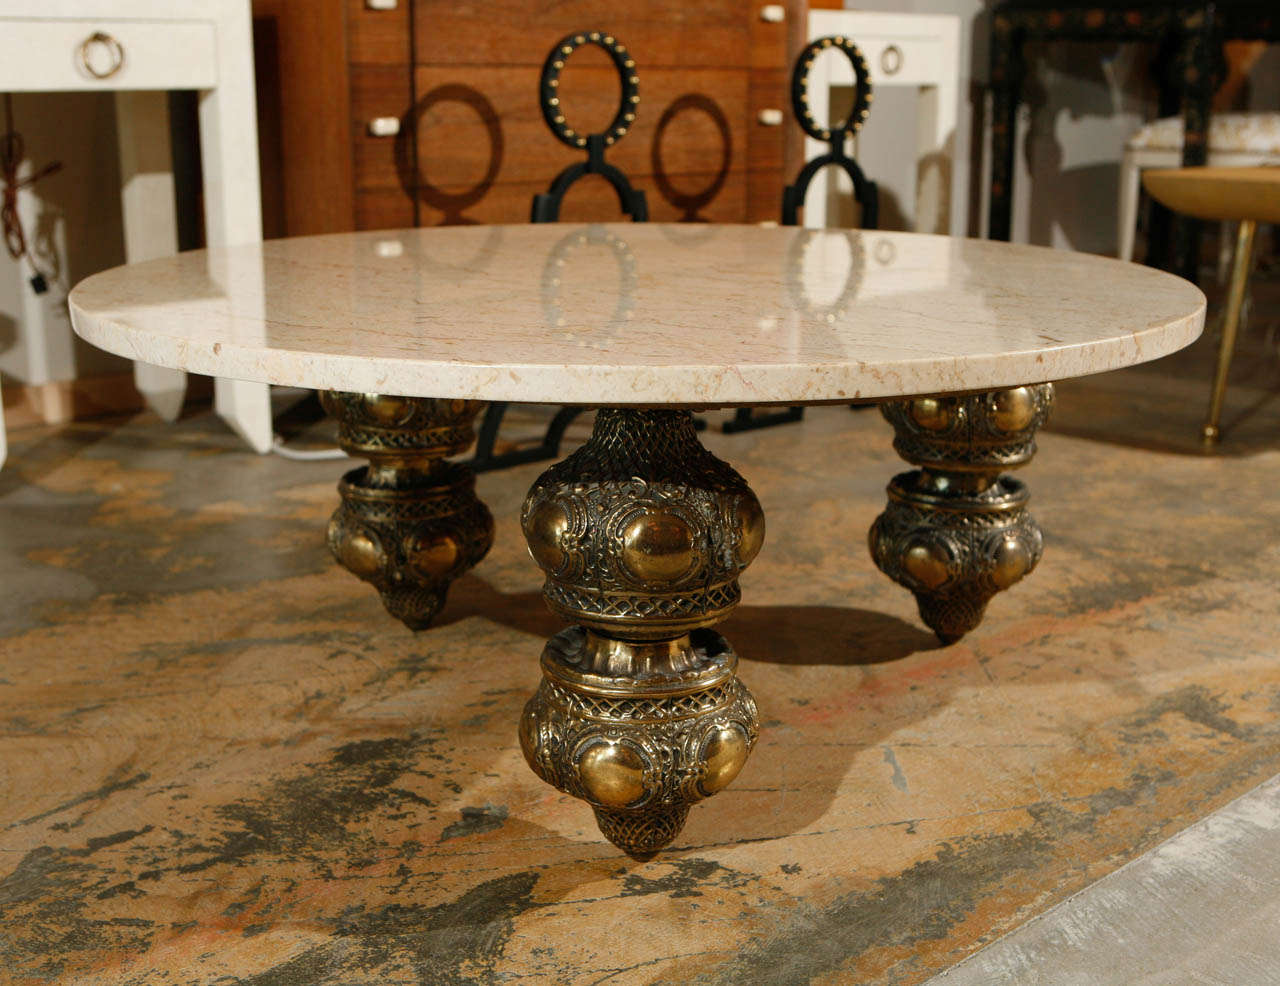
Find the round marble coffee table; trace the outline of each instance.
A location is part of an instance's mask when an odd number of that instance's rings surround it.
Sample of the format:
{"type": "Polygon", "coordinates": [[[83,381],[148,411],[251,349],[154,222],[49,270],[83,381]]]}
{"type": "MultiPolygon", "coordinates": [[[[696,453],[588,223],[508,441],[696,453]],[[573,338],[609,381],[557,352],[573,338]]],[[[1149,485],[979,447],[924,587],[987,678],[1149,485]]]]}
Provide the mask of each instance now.
{"type": "Polygon", "coordinates": [[[415,628],[429,624],[453,579],[480,560],[492,542],[492,522],[467,468],[446,458],[467,448],[483,400],[599,406],[591,439],[536,480],[521,513],[531,556],[546,574],[544,599],[571,627],[551,638],[542,655],[543,683],[526,708],[518,731],[526,758],[542,778],[591,804],[604,835],[632,855],[649,856],[676,837],[692,804],[724,788],[738,774],[757,737],[757,714],[729,643],[713,629],[739,602],[738,576],[762,548],[762,509],[743,477],[700,446],[690,410],[716,406],[879,402],[896,431],[895,448],[917,468],[895,477],[869,540],[876,565],[916,594],[923,619],[948,641],[976,626],[989,599],[1027,574],[1041,557],[1041,534],[1026,510],[1027,488],[1001,471],[1027,462],[1052,402],[1052,381],[1155,359],[1190,343],[1202,330],[1205,300],[1192,284],[1152,269],[1092,256],[994,242],[905,234],[743,226],[629,225],[458,227],[312,237],[190,253],[95,274],[71,292],[75,331],[100,347],[144,362],[218,376],[315,388],[338,420],[343,447],[371,462],[343,478],[328,541],[341,563],[379,589],[389,610],[415,628]]]}

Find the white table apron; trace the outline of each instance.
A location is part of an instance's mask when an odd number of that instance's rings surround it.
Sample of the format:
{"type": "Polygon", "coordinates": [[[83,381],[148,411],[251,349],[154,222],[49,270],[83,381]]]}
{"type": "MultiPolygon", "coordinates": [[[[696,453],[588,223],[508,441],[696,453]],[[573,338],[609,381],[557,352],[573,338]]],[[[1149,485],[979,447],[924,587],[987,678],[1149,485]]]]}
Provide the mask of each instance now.
{"type": "MultiPolygon", "coordinates": [[[[198,90],[206,237],[211,247],[262,240],[250,10],[248,0],[206,0],[200,3],[175,4],[168,0],[9,0],[0,14],[0,92],[114,91],[119,135],[126,259],[132,263],[176,253],[177,237],[165,90],[198,90]]],[[[268,452],[273,441],[268,385],[217,377],[214,402],[219,415],[258,452],[268,452]]],[[[134,361],[135,382],[150,407],[166,420],[174,420],[182,407],[186,383],[185,372],[134,361]]],[[[0,465],[5,459],[4,427],[0,416],[0,465]]]]}

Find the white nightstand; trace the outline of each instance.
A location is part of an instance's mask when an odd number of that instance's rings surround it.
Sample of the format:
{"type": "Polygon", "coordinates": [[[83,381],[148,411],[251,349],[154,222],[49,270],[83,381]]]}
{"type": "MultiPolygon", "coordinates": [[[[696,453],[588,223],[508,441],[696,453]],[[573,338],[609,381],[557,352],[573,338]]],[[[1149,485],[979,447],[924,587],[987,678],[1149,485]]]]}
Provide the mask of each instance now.
{"type": "MultiPolygon", "coordinates": [[[[0,92],[107,91],[116,92],[126,259],[135,262],[175,253],[177,242],[165,91],[198,90],[206,237],[210,247],[262,240],[250,0],[206,0],[180,3],[173,0],[0,0],[0,92]]],[[[219,414],[258,452],[270,451],[273,438],[268,386],[219,378],[215,385],[215,405],[219,414]]],[[[184,373],[135,362],[135,382],[153,409],[170,420],[179,412],[186,385],[184,373]]],[[[0,417],[0,464],[5,451],[3,421],[0,417]]]]}
{"type": "MultiPolygon", "coordinates": [[[[866,59],[874,92],[887,87],[910,87],[918,90],[916,122],[916,231],[963,235],[964,184],[956,162],[957,123],[960,95],[960,19],[954,15],[904,14],[841,10],[811,10],[808,15],[808,41],[827,36],[843,36],[853,40],[866,59]]],[[[810,75],[809,104],[816,120],[828,120],[832,102],[852,103],[853,71],[846,59],[829,56],[816,60],[810,75]]],[[[818,228],[837,224],[836,191],[847,199],[852,191],[847,179],[838,169],[825,168],[814,176],[806,200],[825,207],[805,209],[805,225],[818,228]]],[[[827,144],[805,137],[806,161],[827,151],[827,144]]],[[[877,181],[877,175],[869,171],[868,177],[877,181]]]]}

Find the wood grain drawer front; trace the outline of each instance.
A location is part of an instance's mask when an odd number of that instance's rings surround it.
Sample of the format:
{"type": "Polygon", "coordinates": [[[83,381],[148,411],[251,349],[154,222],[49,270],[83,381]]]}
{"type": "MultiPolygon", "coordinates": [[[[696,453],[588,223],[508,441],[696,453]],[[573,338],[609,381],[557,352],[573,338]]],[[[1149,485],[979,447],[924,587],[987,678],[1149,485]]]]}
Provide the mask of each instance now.
{"type": "Polygon", "coordinates": [[[397,3],[393,9],[373,9],[363,0],[347,0],[347,28],[348,60],[350,64],[409,65],[413,56],[411,43],[410,0],[397,3]]]}
{"type": "Polygon", "coordinates": [[[216,86],[216,33],[212,22],[190,21],[80,20],[25,20],[0,18],[0,91],[132,90],[143,89],[208,89],[216,86]]]}
{"type": "Polygon", "coordinates": [[[555,3],[532,3],[509,0],[472,0],[466,4],[450,0],[416,0],[413,4],[415,62],[420,65],[493,65],[512,64],[540,66],[554,42],[568,34],[591,29],[607,30],[628,47],[643,72],[659,67],[689,67],[702,66],[747,68],[752,64],[750,5],[743,0],[650,0],[630,7],[607,0],[567,0],[555,3]]]}
{"type": "MultiPolygon", "coordinates": [[[[551,134],[542,117],[538,101],[538,73],[535,68],[469,67],[462,86],[455,67],[419,67],[415,70],[418,104],[408,124],[418,143],[419,180],[445,188],[472,187],[494,168],[496,182],[529,181],[546,186],[565,166],[586,160],[585,152],[566,147],[551,134]]],[[[740,69],[651,69],[642,77],[637,119],[630,132],[606,153],[606,160],[622,170],[633,182],[660,169],[671,177],[713,175],[724,167],[742,167],[746,155],[747,71],[740,69]]],[[[618,103],[618,86],[614,70],[581,69],[566,87],[563,108],[570,123],[588,131],[610,118],[618,103]]],[[[685,191],[703,187],[697,180],[678,182],[685,191]]],[[[396,180],[391,170],[380,184],[396,180]]],[[[393,163],[383,154],[384,169],[393,163]]]]}

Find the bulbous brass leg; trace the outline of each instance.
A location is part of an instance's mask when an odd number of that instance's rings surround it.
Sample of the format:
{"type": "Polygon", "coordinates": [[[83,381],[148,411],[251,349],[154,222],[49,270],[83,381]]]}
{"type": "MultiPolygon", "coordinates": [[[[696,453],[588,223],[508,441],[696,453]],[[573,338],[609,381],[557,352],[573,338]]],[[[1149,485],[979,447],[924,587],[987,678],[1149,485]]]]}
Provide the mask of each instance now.
{"type": "Polygon", "coordinates": [[[592,805],[604,836],[632,857],[648,858],[676,838],[692,804],[726,787],[741,769],[759,733],[754,699],[735,676],[737,657],[723,637],[709,628],[724,619],[739,601],[738,575],[758,553],[765,533],[760,503],[739,474],[700,446],[691,414],[683,411],[610,409],[599,411],[590,441],[538,478],[523,506],[522,523],[531,555],[547,575],[543,595],[551,611],[577,624],[551,638],[542,655],[543,682],[525,708],[520,727],[521,746],[531,767],[542,779],[592,805]]]}
{"type": "Polygon", "coordinates": [[[474,475],[468,466],[445,461],[445,457],[464,451],[474,439],[473,422],[482,405],[473,401],[397,397],[337,392],[321,393],[322,406],[339,422],[339,443],[347,453],[369,459],[369,465],[349,471],[339,483],[341,502],[328,524],[328,545],[339,563],[377,589],[388,612],[414,630],[425,629],[443,606],[450,583],[481,560],[493,543],[493,518],[476,494],[474,475]]]}
{"type": "Polygon", "coordinates": [[[1032,571],[1042,555],[1042,532],[1025,507],[1029,497],[1025,484],[999,472],[1026,464],[1035,453],[1035,432],[1047,419],[1055,396],[1051,383],[966,396],[913,398],[882,403],[882,412],[896,430],[895,448],[904,459],[922,468],[897,475],[888,486],[889,504],[870,529],[869,544],[874,562],[887,576],[915,593],[922,619],[945,643],[954,642],[979,624],[990,599],[1015,583],[1032,571]]]}

